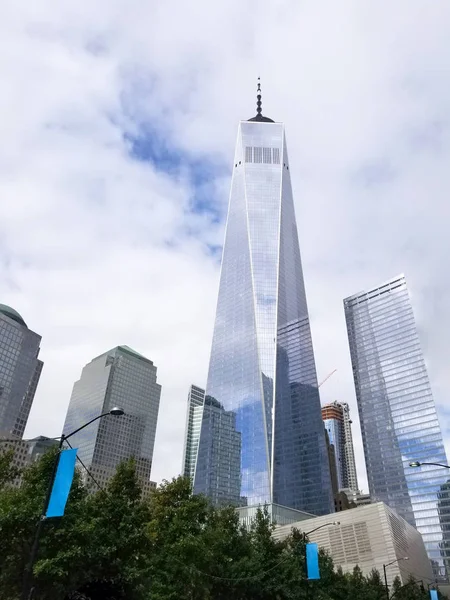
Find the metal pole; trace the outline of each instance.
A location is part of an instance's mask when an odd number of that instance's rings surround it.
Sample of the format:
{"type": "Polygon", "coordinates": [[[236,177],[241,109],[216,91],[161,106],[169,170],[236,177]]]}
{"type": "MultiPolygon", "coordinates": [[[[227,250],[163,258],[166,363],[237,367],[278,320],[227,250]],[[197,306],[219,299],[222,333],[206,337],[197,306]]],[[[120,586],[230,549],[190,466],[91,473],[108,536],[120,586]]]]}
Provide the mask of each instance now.
{"type": "Polygon", "coordinates": [[[61,436],[59,445],[57,458],[55,461],[45,500],[43,511],[38,523],[29,561],[25,569],[23,586],[21,600],[32,600],[34,595],[35,588],[29,589],[32,578],[32,574],[34,563],[36,559],[39,546],[39,541],[42,530],[43,523],[46,518],[46,513],[50,499],[59,461],[59,459],[64,441],[71,437],[97,420],[110,415],[120,416],[124,414],[123,408],[115,407],[108,412],[101,414],[95,417],[69,434],[61,436]]]}
{"type": "Polygon", "coordinates": [[[32,600],[34,594],[35,588],[30,586],[33,576],[33,568],[37,555],[39,547],[39,542],[42,530],[43,524],[46,519],[46,513],[52,492],[53,486],[55,479],[62,447],[65,439],[63,434],[60,439],[57,456],[55,461],[53,467],[47,490],[42,513],[38,522],[32,547],[29,560],[25,569],[21,600],[32,600]]]}
{"type": "Polygon", "coordinates": [[[387,566],[383,564],[384,576],[386,592],[386,596],[387,600],[389,600],[389,589],[387,581],[386,567],[387,566]]]}

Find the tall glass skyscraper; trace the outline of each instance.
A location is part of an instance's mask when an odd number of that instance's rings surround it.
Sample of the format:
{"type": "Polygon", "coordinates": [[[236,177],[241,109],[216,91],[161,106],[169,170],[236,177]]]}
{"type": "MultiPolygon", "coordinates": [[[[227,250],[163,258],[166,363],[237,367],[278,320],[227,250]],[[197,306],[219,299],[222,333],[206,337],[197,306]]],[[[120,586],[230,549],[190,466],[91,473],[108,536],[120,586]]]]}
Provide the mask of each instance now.
{"type": "Polygon", "coordinates": [[[15,437],[22,438],[27,422],[43,366],[43,362],[38,357],[40,348],[41,336],[29,329],[20,314],[9,306],[0,304],[0,437],[15,437]]]}
{"type": "Polygon", "coordinates": [[[191,385],[188,396],[184,449],[183,456],[183,476],[190,478],[193,483],[200,434],[205,396],[205,390],[194,385],[191,385]]]}
{"type": "Polygon", "coordinates": [[[244,506],[272,503],[316,514],[331,513],[333,504],[324,429],[323,425],[295,217],[284,125],[261,115],[261,93],[258,91],[257,115],[248,121],[240,121],[235,154],[217,307],[206,392],[211,401],[205,404],[199,446],[194,489],[222,502],[231,502],[244,506]],[[219,453],[211,450],[211,421],[213,412],[218,410],[224,413],[222,426],[215,432],[219,453]],[[239,469],[227,469],[222,463],[229,445],[229,455],[240,452],[239,469]]]}
{"type": "Polygon", "coordinates": [[[426,367],[424,361],[405,278],[401,275],[372,290],[354,295],[344,300],[344,305],[370,492],[373,501],[383,501],[394,509],[421,533],[436,576],[446,580],[450,554],[449,541],[450,507],[444,496],[448,495],[446,469],[433,466],[409,467],[410,462],[416,461],[448,464],[426,367]]]}
{"type": "Polygon", "coordinates": [[[161,387],[157,382],[157,370],[153,362],[126,346],[119,346],[94,359],[84,367],[80,378],[74,385],[64,426],[63,433],[67,434],[93,418],[118,406],[124,409],[125,415],[118,417],[107,417],[93,423],[72,437],[71,444],[78,449],[78,456],[100,482],[106,483],[114,473],[119,463],[131,457],[136,459],[137,473],[142,483],[151,487],[149,483],[155,438],[161,391],[161,387]]]}

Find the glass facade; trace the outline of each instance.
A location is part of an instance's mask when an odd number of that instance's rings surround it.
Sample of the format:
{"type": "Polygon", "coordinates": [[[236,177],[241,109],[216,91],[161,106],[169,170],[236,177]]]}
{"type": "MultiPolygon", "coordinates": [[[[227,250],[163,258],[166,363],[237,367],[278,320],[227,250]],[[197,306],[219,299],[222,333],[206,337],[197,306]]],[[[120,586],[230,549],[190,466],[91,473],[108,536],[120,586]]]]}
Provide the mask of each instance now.
{"type": "Polygon", "coordinates": [[[193,482],[201,427],[205,395],[205,390],[194,385],[191,385],[188,397],[187,415],[186,419],[185,440],[183,458],[183,475],[188,478],[193,482]]]}
{"type": "Polygon", "coordinates": [[[450,512],[447,487],[448,474],[446,469],[433,466],[409,467],[410,462],[417,461],[447,464],[443,441],[405,279],[402,274],[377,288],[345,299],[344,304],[356,392],[358,404],[370,492],[374,501],[384,501],[421,532],[436,578],[448,580],[450,512]]]}
{"type": "Polygon", "coordinates": [[[63,431],[66,435],[100,414],[107,412],[117,405],[125,410],[124,416],[108,416],[96,421],[72,437],[71,445],[78,448],[78,455],[84,463],[102,482],[106,482],[114,473],[118,464],[131,457],[136,458],[137,471],[141,481],[149,482],[159,408],[161,387],[157,382],[157,370],[151,361],[126,346],[119,346],[96,358],[83,368],[81,378],[74,385],[63,431]]]}
{"type": "Polygon", "coordinates": [[[41,337],[29,329],[19,314],[13,309],[4,305],[0,305],[0,437],[15,437],[22,438],[27,422],[43,366],[43,362],[38,359],[41,337]]]}
{"type": "Polygon", "coordinates": [[[206,393],[212,402],[205,403],[195,476],[195,490],[220,501],[246,505],[273,503],[316,514],[332,512],[332,496],[327,454],[306,300],[283,123],[242,121],[239,127],[234,163],[217,307],[206,393]],[[227,419],[227,424],[217,428],[215,442],[220,450],[214,453],[211,447],[212,425],[218,414],[222,410],[222,420],[227,419]],[[239,469],[226,469],[222,462],[225,458],[227,444],[230,457],[239,449],[239,469]]]}
{"type": "Polygon", "coordinates": [[[348,403],[335,402],[322,406],[322,416],[326,430],[328,434],[330,443],[334,446],[336,459],[337,475],[337,481],[339,490],[346,489],[358,490],[358,485],[351,427],[352,422],[350,418],[350,413],[348,403]]]}

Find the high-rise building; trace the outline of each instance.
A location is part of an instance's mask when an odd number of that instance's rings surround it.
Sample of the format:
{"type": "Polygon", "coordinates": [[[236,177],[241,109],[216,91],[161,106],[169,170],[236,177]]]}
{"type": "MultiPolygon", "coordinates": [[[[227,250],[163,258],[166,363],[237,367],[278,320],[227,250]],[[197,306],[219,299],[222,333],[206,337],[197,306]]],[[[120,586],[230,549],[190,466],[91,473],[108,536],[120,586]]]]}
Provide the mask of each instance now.
{"type": "Polygon", "coordinates": [[[202,438],[198,449],[196,465],[196,493],[201,493],[209,496],[213,503],[217,505],[226,504],[232,504],[238,506],[246,503],[246,499],[241,497],[240,481],[241,455],[242,446],[241,441],[241,434],[237,429],[237,419],[235,411],[228,411],[214,398],[209,395],[205,396],[201,433],[202,438]],[[217,485],[218,481],[222,485],[217,485]]]}
{"type": "Polygon", "coordinates": [[[98,420],[73,436],[71,440],[72,447],[78,447],[78,455],[86,466],[100,483],[105,483],[113,476],[119,463],[131,457],[135,457],[138,476],[144,485],[151,488],[150,477],[161,391],[161,387],[157,382],[157,369],[151,361],[127,346],[119,346],[93,359],[84,367],[80,379],[75,382],[64,426],[63,434],[67,434],[97,416],[118,406],[124,409],[125,414],[119,417],[109,416],[98,420]]]}
{"type": "Polygon", "coordinates": [[[205,396],[205,390],[194,385],[191,385],[188,396],[185,435],[185,439],[183,457],[183,475],[189,478],[193,482],[200,434],[205,396]]]}
{"type": "Polygon", "coordinates": [[[18,312],[8,306],[0,304],[0,437],[15,437],[22,438],[27,422],[43,366],[43,362],[38,359],[40,347],[41,336],[29,329],[24,320],[18,312]]]}
{"type": "Polygon", "coordinates": [[[358,490],[358,485],[351,426],[350,411],[347,403],[339,402],[336,401],[322,406],[322,418],[331,443],[334,447],[337,471],[337,478],[339,490],[346,488],[358,490]]]}
{"type": "Polygon", "coordinates": [[[285,137],[284,125],[262,116],[260,88],[256,116],[239,124],[233,169],[218,300],[206,392],[215,401],[204,408],[194,488],[212,498],[248,506],[271,503],[316,514],[333,512],[330,475],[303,277],[285,137]],[[220,453],[210,452],[211,418],[219,406],[229,420],[229,425],[219,428],[223,435],[217,442],[220,453]],[[221,462],[226,455],[225,445],[232,445],[227,454],[233,455],[239,446],[239,473],[229,472],[221,462]]]}
{"type": "Polygon", "coordinates": [[[383,501],[394,509],[421,533],[436,576],[442,579],[447,577],[446,569],[450,518],[450,508],[441,495],[446,493],[447,470],[435,466],[409,467],[410,463],[415,461],[448,464],[426,367],[421,348],[405,278],[402,274],[380,286],[344,299],[344,305],[370,492],[373,501],[383,501]]]}

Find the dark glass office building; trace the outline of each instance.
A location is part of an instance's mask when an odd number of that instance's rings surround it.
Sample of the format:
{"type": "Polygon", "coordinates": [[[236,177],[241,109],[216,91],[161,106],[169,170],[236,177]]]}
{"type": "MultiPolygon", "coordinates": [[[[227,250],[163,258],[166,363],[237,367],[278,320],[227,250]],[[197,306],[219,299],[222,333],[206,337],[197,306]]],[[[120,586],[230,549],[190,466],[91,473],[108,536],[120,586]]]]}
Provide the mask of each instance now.
{"type": "Polygon", "coordinates": [[[285,137],[284,125],[262,116],[259,96],[257,117],[240,122],[234,160],[218,300],[206,392],[211,401],[205,402],[195,475],[195,491],[205,493],[216,502],[248,506],[271,503],[319,515],[333,511],[330,476],[303,277],[285,137]],[[227,468],[222,461],[234,456],[239,451],[239,469],[227,468]],[[222,411],[220,428],[216,423],[218,411],[222,411]],[[213,437],[217,450],[211,447],[213,437]]]}
{"type": "Polygon", "coordinates": [[[20,314],[9,306],[0,304],[0,437],[15,437],[22,438],[27,422],[43,366],[43,362],[38,359],[40,347],[41,336],[29,329],[20,314]]]}
{"type": "Polygon", "coordinates": [[[450,557],[450,504],[448,500],[448,470],[437,466],[425,465],[419,468],[410,466],[410,462],[448,463],[427,371],[421,348],[405,278],[402,274],[380,286],[344,299],[344,305],[370,492],[373,501],[383,501],[395,510],[421,533],[436,577],[443,581],[448,578],[448,565],[450,557]]]}

